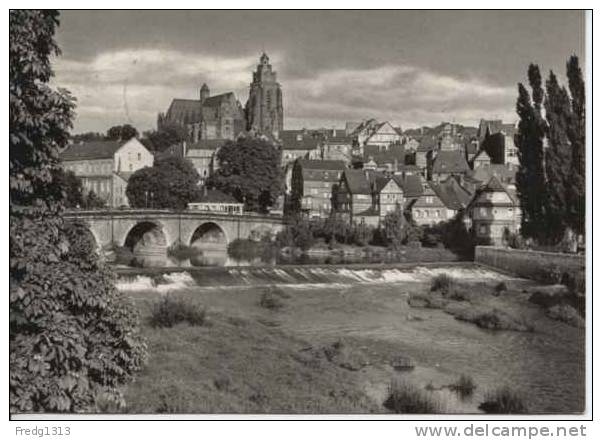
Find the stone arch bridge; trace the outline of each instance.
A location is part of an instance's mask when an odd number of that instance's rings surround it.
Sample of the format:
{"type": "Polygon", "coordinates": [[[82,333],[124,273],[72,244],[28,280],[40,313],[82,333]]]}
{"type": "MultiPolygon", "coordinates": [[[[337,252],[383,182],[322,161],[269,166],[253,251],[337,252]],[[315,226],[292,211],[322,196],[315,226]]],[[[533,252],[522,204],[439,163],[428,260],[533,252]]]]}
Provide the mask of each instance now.
{"type": "Polygon", "coordinates": [[[181,211],[146,209],[124,209],[122,210],[78,210],[68,211],[64,217],[68,220],[78,220],[87,225],[100,250],[108,250],[117,247],[128,247],[135,253],[164,254],[168,248],[179,245],[191,246],[209,250],[218,250],[225,249],[229,243],[236,239],[259,239],[267,234],[272,236],[283,228],[282,216],[254,214],[249,213],[237,215],[233,214],[197,211],[181,211]]]}

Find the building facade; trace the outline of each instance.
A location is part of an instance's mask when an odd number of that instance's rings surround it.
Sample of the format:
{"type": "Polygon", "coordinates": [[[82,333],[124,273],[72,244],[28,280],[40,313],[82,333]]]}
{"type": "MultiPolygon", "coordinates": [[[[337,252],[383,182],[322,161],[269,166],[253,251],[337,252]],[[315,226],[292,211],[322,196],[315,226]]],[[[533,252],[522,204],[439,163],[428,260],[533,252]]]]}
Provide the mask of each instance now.
{"type": "Polygon", "coordinates": [[[299,159],[294,164],[292,169],[291,186],[291,197],[294,203],[298,205],[302,212],[311,218],[327,218],[331,213],[332,208],[333,186],[337,184],[345,167],[344,162],[340,161],[310,160],[299,159]]]}
{"type": "Polygon", "coordinates": [[[83,189],[87,193],[92,191],[105,202],[108,207],[129,206],[126,194],[127,182],[130,176],[139,169],[153,166],[154,156],[136,138],[125,141],[96,141],[71,144],[61,153],[60,158],[63,164],[63,168],[68,171],[72,171],[82,182],[83,189]]]}
{"type": "Polygon", "coordinates": [[[496,245],[503,245],[505,229],[514,234],[519,230],[521,213],[519,205],[517,201],[496,176],[493,176],[486,185],[478,190],[468,208],[471,224],[472,232],[478,242],[496,245]]]}

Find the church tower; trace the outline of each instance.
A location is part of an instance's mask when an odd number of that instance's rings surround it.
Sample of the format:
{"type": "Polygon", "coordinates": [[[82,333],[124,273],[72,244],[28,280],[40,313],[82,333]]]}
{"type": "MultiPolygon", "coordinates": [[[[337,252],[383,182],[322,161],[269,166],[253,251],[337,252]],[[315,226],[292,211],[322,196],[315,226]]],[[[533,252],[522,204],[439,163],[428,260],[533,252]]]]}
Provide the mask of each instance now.
{"type": "Polygon", "coordinates": [[[278,137],[279,133],[283,130],[283,113],[282,94],[280,85],[276,79],[276,72],[273,71],[267,55],[264,52],[261,56],[257,69],[253,74],[253,80],[250,85],[249,98],[246,105],[247,129],[252,130],[258,133],[269,134],[278,137]]]}

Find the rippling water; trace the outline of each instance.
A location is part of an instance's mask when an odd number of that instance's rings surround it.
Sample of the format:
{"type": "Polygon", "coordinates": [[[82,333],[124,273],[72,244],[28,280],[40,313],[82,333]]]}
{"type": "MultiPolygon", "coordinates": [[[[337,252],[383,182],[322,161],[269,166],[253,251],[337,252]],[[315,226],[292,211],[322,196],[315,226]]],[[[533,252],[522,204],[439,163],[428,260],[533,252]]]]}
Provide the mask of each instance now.
{"type": "MultiPolygon", "coordinates": [[[[350,338],[376,353],[401,353],[412,356],[418,367],[405,375],[423,386],[432,383],[435,388],[451,383],[462,373],[471,376],[479,386],[471,399],[462,400],[446,390],[437,391],[450,412],[478,412],[478,406],[488,391],[506,384],[528,396],[530,412],[547,413],[571,413],[583,411],[584,398],[584,331],[547,318],[539,307],[529,303],[521,292],[523,287],[533,283],[467,264],[402,268],[288,267],[229,267],[167,274],[121,276],[118,287],[123,291],[158,293],[185,291],[202,297],[209,307],[252,317],[265,312],[256,306],[258,296],[267,285],[278,285],[288,295],[286,310],[277,316],[281,328],[313,343],[328,343],[339,338],[350,338]],[[506,304],[507,310],[525,316],[536,329],[534,333],[483,330],[470,323],[458,321],[441,310],[410,308],[406,301],[409,293],[428,289],[431,277],[443,272],[473,283],[477,291],[504,280],[517,296],[506,304]]],[[[398,374],[385,367],[371,369],[364,378],[368,392],[382,397],[391,376],[398,374]]]]}

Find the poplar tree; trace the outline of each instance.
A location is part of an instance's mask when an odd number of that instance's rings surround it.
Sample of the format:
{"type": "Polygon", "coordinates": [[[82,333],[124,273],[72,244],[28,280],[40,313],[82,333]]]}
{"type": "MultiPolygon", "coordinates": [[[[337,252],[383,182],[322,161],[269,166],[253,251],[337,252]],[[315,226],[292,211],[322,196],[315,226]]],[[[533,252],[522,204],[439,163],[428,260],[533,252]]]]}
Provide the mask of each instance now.
{"type": "Polygon", "coordinates": [[[546,229],[546,216],[544,211],[546,196],[546,190],[543,160],[543,140],[545,133],[545,122],[542,117],[541,110],[544,94],[541,84],[541,76],[537,65],[531,64],[528,70],[529,82],[532,89],[533,100],[523,84],[519,82],[518,87],[519,96],[517,100],[516,109],[519,118],[518,131],[515,137],[515,144],[518,150],[519,166],[516,177],[517,185],[517,191],[520,202],[522,213],[521,231],[524,236],[541,240],[546,229]]]}
{"type": "Polygon", "coordinates": [[[568,208],[568,221],[571,226],[578,234],[585,234],[585,204],[586,184],[585,151],[585,88],[582,73],[577,56],[572,55],[567,63],[567,73],[569,89],[571,97],[571,104],[572,116],[569,123],[567,134],[572,147],[571,152],[571,184],[568,189],[570,202],[568,208]]]}
{"type": "Polygon", "coordinates": [[[546,90],[547,94],[545,102],[546,116],[548,127],[547,135],[548,141],[548,147],[545,153],[545,165],[548,195],[546,207],[548,223],[547,233],[549,241],[558,242],[562,237],[566,228],[570,227],[569,220],[570,207],[571,203],[572,181],[571,171],[572,165],[572,149],[568,134],[569,127],[572,117],[570,101],[567,90],[559,85],[556,75],[551,71],[546,84],[546,90]]]}

